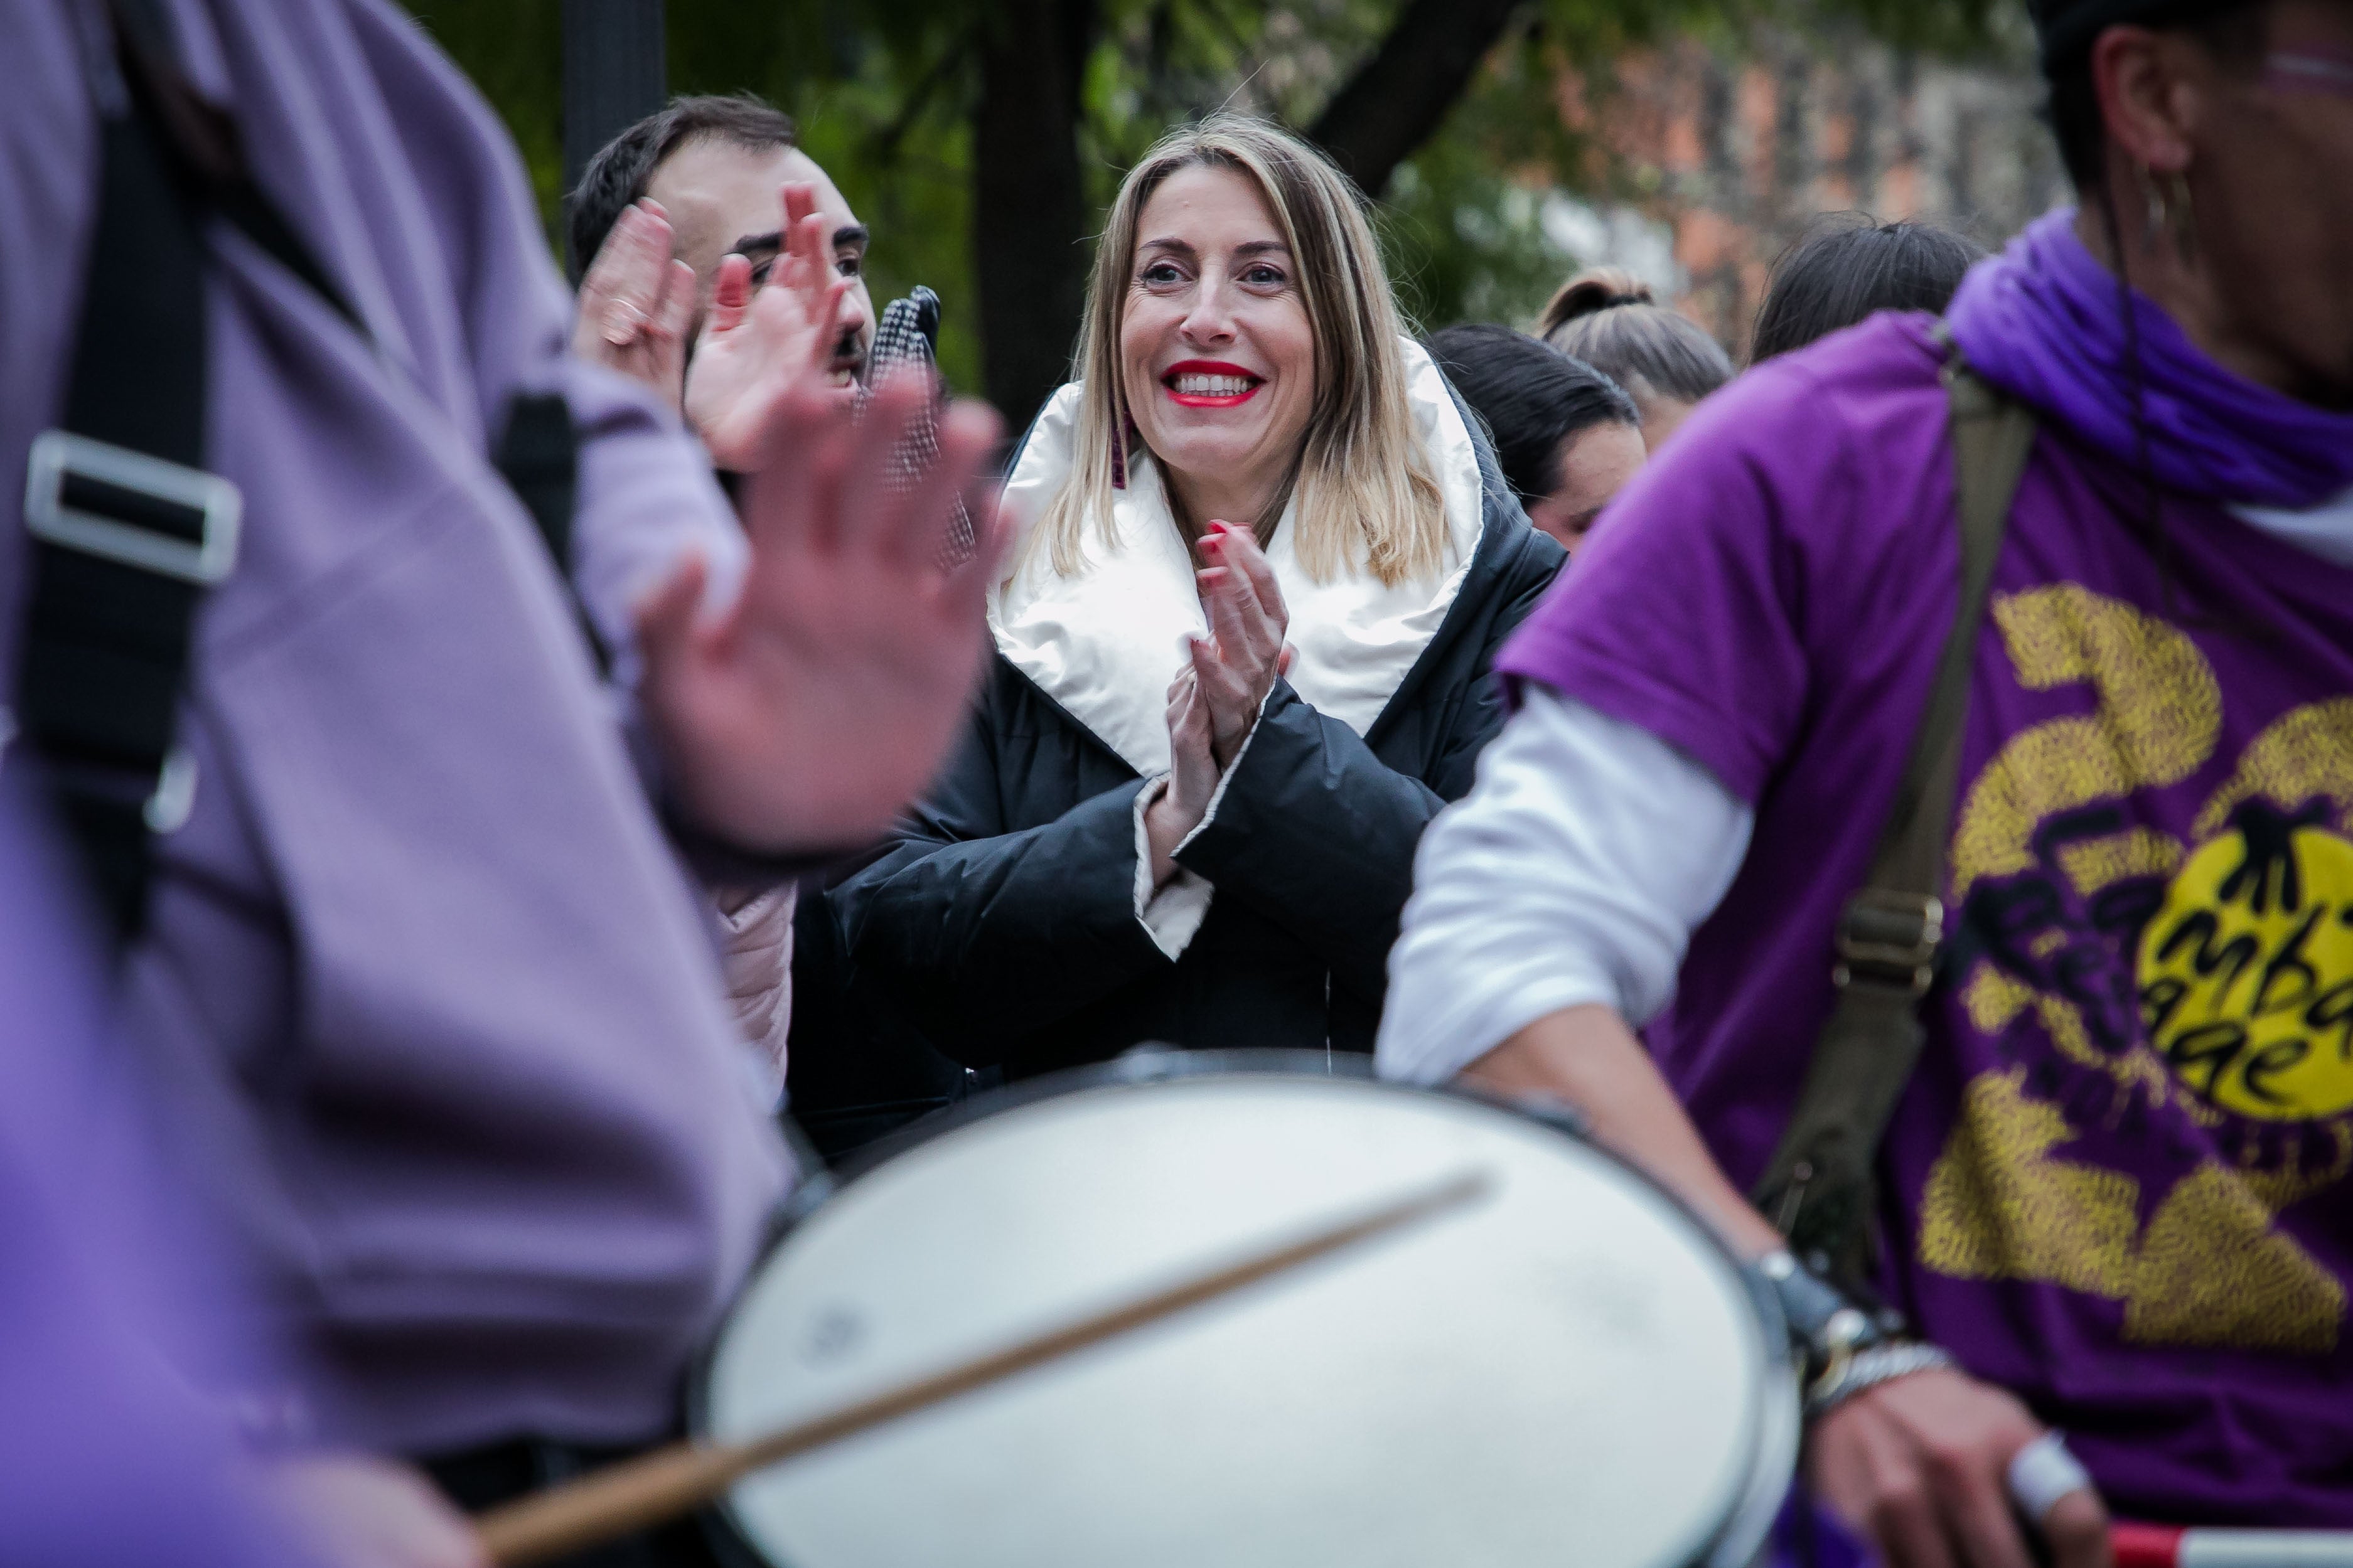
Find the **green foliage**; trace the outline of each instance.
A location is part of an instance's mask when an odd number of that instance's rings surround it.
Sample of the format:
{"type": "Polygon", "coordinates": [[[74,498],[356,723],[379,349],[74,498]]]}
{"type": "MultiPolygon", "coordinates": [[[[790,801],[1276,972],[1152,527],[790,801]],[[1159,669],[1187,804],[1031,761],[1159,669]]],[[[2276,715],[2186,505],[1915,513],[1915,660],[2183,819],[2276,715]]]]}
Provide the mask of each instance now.
{"type": "MultiPolygon", "coordinates": [[[[976,90],[973,38],[987,15],[987,0],[896,0],[887,8],[853,0],[668,0],[668,69],[675,92],[755,90],[797,117],[807,147],[876,233],[869,270],[878,303],[926,282],[944,299],[941,363],[954,384],[979,384],[971,235],[969,114],[976,90]]],[[[1589,68],[1641,44],[1700,29],[1731,41],[1746,23],[1767,18],[1810,26],[1862,25],[1906,47],[1954,51],[1984,47],[2010,0],[1536,0],[1440,131],[1398,174],[1377,215],[1405,306],[1425,328],[1468,319],[1525,321],[1576,261],[1548,240],[1537,217],[1546,192],[1590,190],[1599,161],[1565,128],[1556,103],[1561,68],[1574,63],[1605,92],[1608,73],[1589,68]]],[[[1081,147],[1097,211],[1107,205],[1122,173],[1167,125],[1231,104],[1306,126],[1349,72],[1377,47],[1404,0],[1099,0],[1100,40],[1084,76],[1081,147]]],[[[517,135],[553,234],[561,200],[560,0],[412,0],[419,18],[481,87],[517,135]]]]}
{"type": "Polygon", "coordinates": [[[468,74],[501,116],[521,150],[552,239],[555,235],[563,192],[561,31],[561,0],[407,0],[415,16],[468,74]]]}

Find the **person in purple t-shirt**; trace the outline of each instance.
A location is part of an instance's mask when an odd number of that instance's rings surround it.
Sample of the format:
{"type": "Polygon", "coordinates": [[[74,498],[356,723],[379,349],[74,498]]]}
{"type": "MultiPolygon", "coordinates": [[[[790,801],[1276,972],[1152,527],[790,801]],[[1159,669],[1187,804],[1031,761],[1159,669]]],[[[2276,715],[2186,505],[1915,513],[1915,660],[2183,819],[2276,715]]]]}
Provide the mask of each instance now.
{"type": "Polygon", "coordinates": [[[1784,1129],[1832,999],[1832,921],[1862,878],[1919,720],[1957,590],[1954,467],[1940,369],[1951,352],[2039,421],[1976,647],[1947,871],[1947,941],[1924,1011],[1928,1040],[1879,1152],[1879,1289],[1919,1336],[1812,1421],[1807,1471],[1815,1492],[1900,1564],[2023,1568],[2014,1500],[2068,1566],[2106,1561],[2105,1518],[2348,1528],[2353,1520],[2353,6],[2341,0],[2048,0],[2037,11],[2057,127],[2084,206],[2046,217],[1968,276],[1948,312],[1949,351],[1924,315],[1884,315],[1759,368],[1712,400],[1603,519],[1585,553],[1498,661],[1521,698],[1472,795],[1424,839],[1378,1050],[1388,1075],[1547,1093],[1583,1107],[1599,1137],[1669,1182],[1754,1258],[1781,1244],[1746,1199],[1784,1129]]]}

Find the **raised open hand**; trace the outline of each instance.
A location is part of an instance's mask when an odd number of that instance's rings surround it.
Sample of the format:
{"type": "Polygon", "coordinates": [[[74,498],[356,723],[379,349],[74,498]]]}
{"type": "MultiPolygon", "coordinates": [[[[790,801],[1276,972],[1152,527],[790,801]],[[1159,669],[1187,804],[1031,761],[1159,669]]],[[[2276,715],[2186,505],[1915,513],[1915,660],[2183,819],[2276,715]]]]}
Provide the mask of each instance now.
{"type": "Polygon", "coordinates": [[[1000,429],[995,414],[979,404],[955,404],[939,424],[939,457],[918,485],[893,486],[888,460],[932,396],[929,386],[910,376],[881,387],[860,418],[819,384],[803,377],[772,398],[756,442],[765,455],[739,497],[753,554],[739,598],[715,619],[699,616],[704,566],[691,559],[639,606],[646,707],[676,773],[678,797],[698,825],[751,850],[783,853],[834,848],[869,841],[929,783],[959,728],[986,645],[984,595],[1003,555],[1004,531],[981,472],[1000,429]],[[950,571],[939,563],[958,498],[972,518],[977,552],[950,571]]]}
{"type": "Polygon", "coordinates": [[[660,205],[646,199],[623,211],[584,277],[579,292],[573,343],[575,355],[638,380],[654,390],[673,411],[682,407],[686,332],[694,310],[696,283],[691,267],[673,258],[671,227],[660,205]]]}
{"type": "Polygon", "coordinates": [[[766,444],[779,404],[803,388],[826,388],[844,297],[853,285],[836,275],[828,255],[825,220],[816,213],[814,187],[789,182],[779,190],[785,216],[783,248],[765,286],[754,287],[750,260],[733,254],[723,259],[715,279],[712,298],[685,382],[684,410],[720,468],[754,473],[774,458],[766,444]]]}
{"type": "Polygon", "coordinates": [[[1216,521],[1200,542],[1203,552],[1214,564],[1196,574],[1213,636],[1191,646],[1192,668],[1209,712],[1214,753],[1219,768],[1230,767],[1276,679],[1289,668],[1291,654],[1284,642],[1288,616],[1271,568],[1249,529],[1216,521]]]}

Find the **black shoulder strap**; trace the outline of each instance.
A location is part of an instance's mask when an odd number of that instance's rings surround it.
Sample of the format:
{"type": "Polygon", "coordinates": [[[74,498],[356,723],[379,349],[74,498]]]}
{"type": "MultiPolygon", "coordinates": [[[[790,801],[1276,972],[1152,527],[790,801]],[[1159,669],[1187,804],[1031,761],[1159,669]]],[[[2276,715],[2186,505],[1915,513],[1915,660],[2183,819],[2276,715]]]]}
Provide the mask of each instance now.
{"type": "Polygon", "coordinates": [[[568,404],[559,393],[519,394],[511,400],[505,426],[494,458],[494,464],[526,510],[573,602],[574,613],[601,679],[609,678],[613,668],[610,651],[574,586],[574,524],[577,486],[578,438],[568,404]]]}
{"type": "MultiPolygon", "coordinates": [[[[194,802],[195,765],[174,743],[200,599],[235,563],[243,502],[236,486],[205,470],[207,375],[203,222],[214,216],[233,226],[367,338],[364,319],[251,176],[234,120],[195,89],[178,68],[167,18],[154,0],[111,0],[109,42],[86,41],[84,64],[100,116],[100,191],[63,419],[32,446],[24,505],[31,552],[22,654],[13,722],[16,738],[39,758],[63,827],[79,852],[119,952],[143,929],[153,834],[176,828],[194,802]]],[[[576,444],[567,406],[552,396],[516,399],[498,457],[568,587],[576,444]]],[[[601,672],[610,661],[582,615],[601,672]]]]}
{"type": "Polygon", "coordinates": [[[206,258],[196,208],[142,106],[141,89],[94,47],[89,61],[100,114],[100,190],[63,422],[35,440],[24,505],[30,542],[29,583],[15,718],[19,743],[39,755],[66,830],[79,849],[115,937],[126,942],[142,925],[148,874],[148,832],[184,816],[195,781],[174,750],[174,724],[198,600],[233,565],[241,502],[235,487],[206,471],[206,258]]]}
{"type": "Polygon", "coordinates": [[[1863,886],[1844,907],[1835,936],[1835,1006],[1813,1052],[1795,1113],[1754,1196],[1761,1210],[1788,1237],[1793,1250],[1819,1269],[1855,1280],[1869,1270],[1876,1193],[1872,1171],[1888,1121],[1917,1060],[1925,1033],[1917,1008],[1932,981],[1943,933],[1946,859],[1972,669],[1992,574],[2036,429],[2031,413],[1996,394],[1951,352],[1945,373],[1956,467],[1960,562],[1957,601],[1918,731],[1863,886]]]}

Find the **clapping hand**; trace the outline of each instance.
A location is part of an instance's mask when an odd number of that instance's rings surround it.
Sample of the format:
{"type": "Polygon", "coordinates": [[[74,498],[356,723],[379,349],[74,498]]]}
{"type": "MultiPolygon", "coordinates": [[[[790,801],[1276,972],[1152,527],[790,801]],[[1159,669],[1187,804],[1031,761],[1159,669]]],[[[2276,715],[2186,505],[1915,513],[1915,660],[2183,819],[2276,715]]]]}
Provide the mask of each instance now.
{"type": "Polygon", "coordinates": [[[930,781],[961,725],[986,645],[984,597],[1003,553],[1004,533],[982,473],[1000,425],[986,406],[960,402],[939,423],[939,457],[916,485],[893,484],[890,458],[934,396],[926,377],[892,377],[859,417],[838,393],[805,374],[761,393],[758,423],[743,433],[757,455],[739,500],[753,552],[740,595],[723,614],[702,618],[703,563],[691,558],[638,608],[647,710],[676,773],[679,798],[698,824],[750,849],[786,853],[839,848],[871,840],[930,781]],[[940,564],[959,498],[971,515],[977,549],[951,571],[940,564]]]}
{"type": "Polygon", "coordinates": [[[573,342],[575,356],[616,371],[652,388],[673,411],[681,408],[685,336],[695,305],[696,281],[691,267],[672,258],[672,230],[659,204],[645,199],[624,210],[581,281],[573,342]]]}
{"type": "Polygon", "coordinates": [[[1193,669],[1182,669],[1168,687],[1166,716],[1171,749],[1171,768],[1165,790],[1146,811],[1145,829],[1152,851],[1155,887],[1165,885],[1175,874],[1174,852],[1177,844],[1202,821],[1221,774],[1211,752],[1211,727],[1208,708],[1201,697],[1193,669]]]}
{"type": "Polygon", "coordinates": [[[1211,521],[1200,546],[1213,564],[1196,574],[1213,636],[1190,645],[1191,671],[1208,710],[1213,753],[1220,770],[1231,766],[1276,679],[1291,667],[1292,652],[1284,644],[1288,616],[1271,568],[1250,530],[1223,521],[1211,521]]]}
{"type": "Polygon", "coordinates": [[[684,409],[719,468],[754,473],[773,460],[779,400],[825,386],[839,327],[842,300],[853,285],[837,275],[828,254],[826,220],[816,211],[815,188],[807,183],[787,183],[779,189],[784,216],[782,248],[766,285],[754,288],[749,258],[733,254],[723,259],[714,281],[712,299],[685,380],[684,409]]]}

